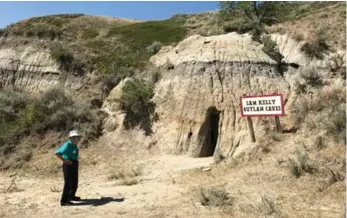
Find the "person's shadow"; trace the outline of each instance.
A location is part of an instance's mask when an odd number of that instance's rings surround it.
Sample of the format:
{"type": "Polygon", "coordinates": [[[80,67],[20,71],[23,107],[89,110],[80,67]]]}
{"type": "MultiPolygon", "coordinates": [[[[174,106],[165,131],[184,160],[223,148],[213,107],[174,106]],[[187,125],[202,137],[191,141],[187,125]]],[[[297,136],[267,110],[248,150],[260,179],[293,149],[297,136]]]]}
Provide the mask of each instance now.
{"type": "Polygon", "coordinates": [[[120,198],[106,197],[102,197],[99,199],[81,199],[80,202],[78,202],[74,203],[74,206],[88,206],[86,205],[99,206],[104,205],[113,202],[123,202],[124,200],[124,198],[120,198]]]}

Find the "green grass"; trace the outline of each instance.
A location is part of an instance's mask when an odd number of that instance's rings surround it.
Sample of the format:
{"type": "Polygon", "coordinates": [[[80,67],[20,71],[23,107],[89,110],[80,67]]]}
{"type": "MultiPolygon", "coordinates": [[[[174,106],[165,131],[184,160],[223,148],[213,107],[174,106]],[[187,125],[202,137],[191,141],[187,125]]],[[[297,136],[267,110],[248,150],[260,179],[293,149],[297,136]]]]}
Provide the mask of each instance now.
{"type": "MultiPolygon", "coordinates": [[[[110,54],[105,55],[99,59],[103,65],[110,65],[114,63],[118,66],[125,66],[143,69],[147,62],[151,54],[145,49],[155,41],[157,41],[164,45],[169,45],[177,43],[185,38],[187,31],[183,26],[183,22],[171,19],[167,20],[159,21],[151,21],[120,26],[117,26],[110,29],[107,36],[110,37],[119,37],[123,47],[110,54]]],[[[107,69],[106,72],[111,73],[107,69]]]]}
{"type": "Polygon", "coordinates": [[[126,116],[123,123],[126,129],[130,129],[135,127],[139,125],[141,129],[144,130],[146,135],[152,134],[152,120],[155,110],[155,104],[151,100],[154,94],[153,84],[147,84],[142,81],[136,79],[127,82],[123,88],[123,93],[119,101],[121,110],[125,112],[126,116]]]}
{"type": "Polygon", "coordinates": [[[86,29],[83,34],[82,38],[85,39],[92,39],[98,36],[99,34],[98,30],[91,28],[87,29],[86,29]]]}
{"type": "Polygon", "coordinates": [[[157,21],[150,21],[141,23],[137,23],[123,26],[114,27],[109,30],[108,36],[120,36],[123,42],[131,45],[131,47],[139,49],[144,49],[154,41],[160,41],[162,44],[167,45],[181,41],[185,37],[186,33],[186,29],[182,26],[183,23],[175,20],[169,19],[171,20],[157,21]]]}
{"type": "Polygon", "coordinates": [[[44,23],[58,27],[62,27],[65,23],[71,21],[69,20],[83,16],[85,15],[83,14],[63,14],[59,15],[51,15],[47,16],[37,17],[32,18],[25,23],[29,25],[39,23],[44,23]]]}

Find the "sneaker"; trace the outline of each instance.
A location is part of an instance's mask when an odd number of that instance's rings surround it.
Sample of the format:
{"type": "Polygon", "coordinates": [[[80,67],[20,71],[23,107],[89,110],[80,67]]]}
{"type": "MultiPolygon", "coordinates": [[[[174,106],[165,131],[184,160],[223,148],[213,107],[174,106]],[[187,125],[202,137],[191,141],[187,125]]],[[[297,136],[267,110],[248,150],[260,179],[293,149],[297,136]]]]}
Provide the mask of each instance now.
{"type": "Polygon", "coordinates": [[[73,201],[80,201],[82,199],[80,198],[81,197],[75,196],[70,199],[73,201]]]}
{"type": "Polygon", "coordinates": [[[67,202],[60,202],[60,205],[63,206],[71,206],[75,204],[69,201],[65,201],[67,202]]]}

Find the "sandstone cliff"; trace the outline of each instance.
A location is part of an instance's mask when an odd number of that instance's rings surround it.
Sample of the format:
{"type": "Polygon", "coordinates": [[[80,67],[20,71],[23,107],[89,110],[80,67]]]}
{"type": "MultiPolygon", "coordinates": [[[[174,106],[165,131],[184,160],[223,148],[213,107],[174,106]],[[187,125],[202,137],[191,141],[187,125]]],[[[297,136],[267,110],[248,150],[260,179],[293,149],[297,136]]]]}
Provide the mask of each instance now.
{"type": "MultiPolygon", "coordinates": [[[[162,76],[156,87],[156,93],[153,99],[157,106],[156,110],[159,115],[159,121],[154,124],[155,137],[162,150],[169,153],[182,154],[188,154],[195,157],[202,156],[218,155],[227,156],[237,155],[256,144],[250,142],[246,120],[240,116],[239,97],[244,94],[253,95],[277,93],[283,93],[286,103],[286,117],[280,119],[284,129],[292,128],[290,120],[290,104],[295,104],[296,97],[292,88],[298,72],[310,67],[314,66],[318,69],[325,69],[326,61],[309,60],[304,54],[300,53],[300,44],[286,36],[272,35],[273,39],[277,42],[286,62],[296,64],[296,69],[289,66],[283,77],[276,69],[276,63],[262,51],[262,45],[252,41],[249,35],[240,35],[233,33],[224,35],[208,37],[194,36],[188,38],[180,43],[175,47],[165,47],[157,54],[151,58],[151,62],[163,69],[162,76]],[[216,146],[216,153],[214,146],[204,142],[209,136],[216,146]],[[171,65],[168,70],[164,66],[171,65]]],[[[265,134],[265,128],[275,129],[274,118],[254,118],[253,123],[257,138],[265,134]]],[[[342,86],[341,80],[338,84],[342,86]]]]}
{"type": "Polygon", "coordinates": [[[74,89],[80,89],[83,85],[85,77],[60,72],[58,64],[50,57],[49,50],[43,50],[29,46],[21,46],[23,47],[11,48],[0,48],[0,83],[2,87],[10,87],[14,86],[20,88],[30,91],[43,91],[54,86],[68,87],[74,89]]]}

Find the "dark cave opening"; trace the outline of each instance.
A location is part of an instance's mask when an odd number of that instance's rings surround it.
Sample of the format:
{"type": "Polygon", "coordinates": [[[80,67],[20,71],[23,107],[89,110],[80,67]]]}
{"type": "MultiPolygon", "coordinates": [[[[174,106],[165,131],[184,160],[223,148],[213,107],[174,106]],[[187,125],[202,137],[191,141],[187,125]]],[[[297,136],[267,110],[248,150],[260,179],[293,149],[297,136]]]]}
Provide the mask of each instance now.
{"type": "Polygon", "coordinates": [[[204,122],[199,131],[199,140],[201,144],[201,149],[199,155],[199,157],[208,157],[213,156],[215,151],[218,139],[219,132],[219,128],[220,112],[214,107],[209,107],[206,113],[205,121],[204,122]]]}

